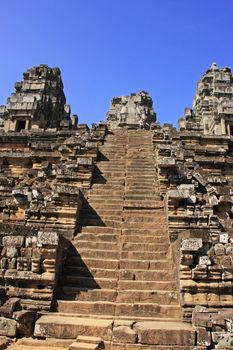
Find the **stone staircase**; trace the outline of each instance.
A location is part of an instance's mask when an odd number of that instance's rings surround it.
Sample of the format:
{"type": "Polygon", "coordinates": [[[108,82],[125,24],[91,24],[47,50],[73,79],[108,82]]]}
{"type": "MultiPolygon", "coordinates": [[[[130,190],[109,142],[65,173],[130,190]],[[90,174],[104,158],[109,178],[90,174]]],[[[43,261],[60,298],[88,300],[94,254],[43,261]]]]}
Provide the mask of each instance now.
{"type": "MultiPolygon", "coordinates": [[[[101,155],[91,190],[87,193],[82,211],[80,231],[72,242],[57,292],[56,312],[41,317],[36,323],[35,336],[68,339],[74,339],[78,336],[101,337],[105,342],[105,347],[110,349],[129,349],[121,343],[131,343],[130,350],[140,348],[140,342],[149,346],[159,345],[158,349],[192,349],[195,344],[195,333],[190,325],[182,323],[177,280],[171,254],[169,242],[164,204],[159,195],[156,171],[156,162],[151,132],[142,130],[117,130],[107,136],[104,144],[100,149],[101,155]],[[154,336],[149,336],[151,334],[160,334],[157,342],[154,336]],[[175,334],[173,341],[169,341],[169,334],[175,334]],[[144,334],[148,332],[148,340],[144,334]]],[[[81,346],[74,349],[81,350],[81,346]]]]}

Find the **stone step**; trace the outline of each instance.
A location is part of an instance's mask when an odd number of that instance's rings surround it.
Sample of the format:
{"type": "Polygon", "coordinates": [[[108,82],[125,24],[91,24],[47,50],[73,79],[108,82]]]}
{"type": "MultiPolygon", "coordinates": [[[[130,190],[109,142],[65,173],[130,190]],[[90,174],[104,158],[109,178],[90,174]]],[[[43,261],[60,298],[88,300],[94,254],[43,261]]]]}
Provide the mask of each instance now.
{"type": "Polygon", "coordinates": [[[141,160],[137,162],[133,161],[134,162],[127,161],[126,165],[126,169],[128,170],[132,170],[149,171],[155,171],[155,163],[153,162],[146,162],[142,160],[141,160]]]}
{"type": "Polygon", "coordinates": [[[127,183],[134,182],[140,182],[144,183],[144,181],[150,183],[154,183],[155,179],[155,175],[154,171],[152,172],[153,171],[129,170],[127,168],[126,173],[126,181],[127,183]]]}
{"type": "Polygon", "coordinates": [[[108,199],[110,203],[112,202],[119,201],[123,200],[123,196],[121,195],[117,195],[111,196],[111,197],[110,199],[108,193],[106,194],[102,194],[98,193],[96,194],[93,190],[93,194],[92,192],[88,197],[88,203],[85,204],[88,204],[95,199],[96,200],[101,200],[102,198],[102,201],[106,199],[107,201],[108,199]]]}
{"type": "Polygon", "coordinates": [[[78,341],[87,342],[91,344],[94,344],[99,343],[103,340],[100,337],[82,336],[79,335],[76,340],[78,341]]]}
{"type": "Polygon", "coordinates": [[[136,281],[124,280],[120,280],[118,284],[118,290],[122,291],[127,290],[150,290],[167,291],[165,290],[173,291],[177,291],[178,289],[176,281],[172,280],[173,281],[136,281]]]}
{"type": "Polygon", "coordinates": [[[99,204],[103,202],[108,201],[108,203],[111,205],[116,204],[120,205],[119,204],[123,205],[123,202],[124,200],[122,196],[116,197],[115,196],[110,198],[107,196],[102,196],[104,197],[97,195],[98,196],[93,195],[88,199],[88,203],[91,207],[96,204],[99,204]]]}
{"type": "Polygon", "coordinates": [[[124,151],[110,150],[103,150],[105,151],[101,151],[102,155],[100,158],[101,161],[107,161],[107,160],[112,162],[112,161],[116,160],[120,160],[125,161],[126,157],[126,151],[122,150],[124,151]]]}
{"type": "Polygon", "coordinates": [[[107,200],[103,201],[97,200],[99,201],[94,201],[93,204],[90,200],[89,203],[89,205],[92,205],[96,211],[100,209],[102,209],[123,210],[123,200],[118,202],[114,201],[116,202],[107,203],[109,202],[107,200]]]}
{"type": "Polygon", "coordinates": [[[125,172],[125,163],[119,164],[120,163],[116,164],[115,162],[108,162],[108,165],[107,162],[101,164],[97,163],[96,171],[100,171],[104,173],[107,172],[107,173],[112,172],[125,172]]]}
{"type": "Polygon", "coordinates": [[[157,230],[160,229],[160,231],[164,230],[164,232],[167,228],[167,224],[165,223],[160,223],[158,228],[158,223],[154,222],[149,222],[151,221],[145,222],[144,221],[142,225],[140,222],[134,222],[130,221],[128,222],[124,222],[122,228],[123,229],[129,229],[133,230],[134,229],[136,234],[136,230],[141,229],[143,229],[142,228],[148,232],[150,232],[150,230],[157,229],[157,230]]]}
{"type": "Polygon", "coordinates": [[[180,306],[176,305],[161,305],[154,303],[124,303],[120,304],[118,303],[116,304],[115,315],[118,316],[125,316],[127,315],[139,317],[144,317],[175,318],[181,318],[182,312],[180,306]]]}
{"type": "Polygon", "coordinates": [[[105,348],[104,343],[100,337],[86,336],[79,335],[76,340],[76,342],[74,342],[70,345],[68,350],[102,350],[105,348]]]}
{"type": "MultiPolygon", "coordinates": [[[[125,236],[137,235],[146,236],[153,236],[153,234],[156,238],[157,234],[159,236],[163,236],[165,232],[166,234],[167,232],[167,227],[166,225],[162,225],[162,227],[157,225],[151,228],[146,228],[138,227],[139,225],[134,225],[137,226],[137,227],[131,228],[132,227],[128,228],[123,227],[122,230],[122,234],[125,236]]],[[[125,224],[124,225],[125,227],[125,224]]]]}
{"type": "Polygon", "coordinates": [[[68,350],[97,350],[102,349],[97,345],[99,344],[90,344],[83,342],[79,341],[77,342],[78,341],[74,342],[69,346],[68,350]]]}
{"type": "Polygon", "coordinates": [[[131,182],[128,184],[127,182],[125,185],[125,190],[129,190],[132,191],[136,190],[137,191],[141,191],[145,190],[145,191],[149,190],[150,191],[154,191],[159,192],[159,188],[156,182],[149,183],[131,182]]]}
{"type": "Polygon", "coordinates": [[[119,279],[122,280],[142,281],[159,281],[174,280],[174,275],[173,271],[169,270],[149,270],[151,271],[141,270],[130,269],[126,270],[120,270],[119,275],[119,279]]]}
{"type": "Polygon", "coordinates": [[[83,266],[77,266],[65,265],[63,272],[64,277],[68,276],[70,279],[73,275],[76,279],[76,277],[84,277],[103,278],[107,278],[111,279],[118,278],[122,280],[149,281],[158,281],[169,280],[174,279],[174,274],[171,270],[167,269],[159,270],[150,270],[126,269],[122,270],[114,269],[103,269],[91,267],[83,266]]]}
{"type": "Polygon", "coordinates": [[[129,186],[133,184],[141,184],[139,183],[148,184],[154,184],[155,176],[153,175],[148,175],[140,173],[135,173],[135,175],[132,171],[132,174],[127,174],[126,179],[126,186],[129,186]]]}
{"type": "Polygon", "coordinates": [[[120,217],[118,220],[104,219],[102,220],[101,218],[97,219],[93,218],[81,218],[80,223],[80,224],[85,226],[88,225],[99,226],[109,226],[114,228],[118,228],[121,227],[122,221],[122,220],[120,217]]]}
{"type": "Polygon", "coordinates": [[[168,251],[169,247],[168,241],[164,243],[123,243],[122,246],[122,251],[126,251],[131,252],[129,251],[140,252],[160,252],[164,252],[168,251]]]}
{"type": "MultiPolygon", "coordinates": [[[[160,200],[160,196],[154,194],[149,192],[146,194],[128,194],[126,193],[124,197],[126,201],[156,201],[156,202],[160,200]]],[[[114,197],[115,199],[115,196],[114,197]]]]}
{"type": "Polygon", "coordinates": [[[104,340],[110,340],[111,338],[112,320],[89,317],[82,317],[67,315],[60,315],[56,313],[45,315],[38,319],[35,326],[34,335],[36,337],[40,337],[64,339],[76,339],[77,335],[96,336],[100,337],[104,340]]]}
{"type": "Polygon", "coordinates": [[[132,303],[133,300],[136,303],[156,303],[160,305],[178,305],[179,303],[179,293],[175,291],[173,291],[165,290],[167,291],[149,290],[150,291],[144,290],[125,290],[123,291],[119,290],[117,294],[116,302],[121,303],[132,303]]]}
{"type": "MultiPolygon", "coordinates": [[[[158,235],[158,233],[153,234],[155,235],[144,235],[146,236],[134,235],[133,234],[126,236],[128,235],[123,235],[122,238],[121,237],[123,243],[149,243],[154,243],[159,244],[164,243],[167,238],[165,234],[158,235]]],[[[89,239],[94,239],[95,236],[92,238],[89,239]]],[[[109,236],[109,242],[111,238],[109,236]]],[[[107,237],[106,238],[107,240],[107,237]]]]}
{"type": "Polygon", "coordinates": [[[151,215],[147,215],[137,214],[139,215],[134,214],[134,216],[124,213],[123,216],[125,224],[126,223],[150,223],[159,224],[157,223],[167,224],[166,215],[165,217],[164,212],[159,212],[151,215]]]}
{"type": "Polygon", "coordinates": [[[105,155],[107,152],[110,153],[116,154],[116,150],[119,156],[120,155],[126,152],[126,146],[127,144],[124,140],[123,143],[117,140],[108,140],[104,145],[100,146],[100,148],[99,149],[101,153],[105,155]]]}
{"type": "Polygon", "coordinates": [[[96,222],[101,224],[105,224],[105,222],[109,220],[112,221],[120,221],[120,225],[122,221],[122,216],[120,215],[107,214],[103,215],[99,214],[97,210],[96,211],[96,212],[92,214],[88,214],[86,215],[85,213],[81,212],[81,215],[80,219],[81,223],[89,220],[91,222],[96,221],[96,222]]]}
{"type": "Polygon", "coordinates": [[[92,258],[82,257],[69,256],[66,262],[67,265],[74,266],[83,266],[84,264],[88,266],[88,268],[94,267],[111,269],[115,269],[119,267],[119,259],[107,259],[101,260],[98,258],[92,258]]]}
{"type": "Polygon", "coordinates": [[[150,201],[146,199],[142,200],[125,200],[124,202],[124,206],[127,207],[144,208],[156,208],[157,200],[150,201]]]}
{"type": "Polygon", "coordinates": [[[60,313],[81,314],[84,315],[111,315],[122,316],[127,315],[144,317],[170,317],[179,318],[181,315],[181,308],[176,305],[159,305],[155,303],[131,303],[117,303],[97,301],[96,302],[88,301],[71,301],[57,300],[57,311],[60,313]]]}
{"type": "Polygon", "coordinates": [[[90,193],[97,195],[111,195],[115,197],[116,196],[123,196],[124,194],[124,188],[122,185],[121,188],[117,189],[110,188],[112,187],[105,189],[107,188],[92,188],[92,192],[90,193]]]}
{"type": "Polygon", "coordinates": [[[179,293],[176,291],[171,291],[167,290],[163,291],[157,290],[131,290],[117,291],[109,289],[94,289],[90,290],[83,288],[60,286],[57,291],[55,295],[61,296],[63,300],[68,300],[91,301],[102,301],[124,303],[132,303],[132,299],[136,303],[155,303],[165,305],[178,305],[179,301],[179,293]]]}
{"type": "Polygon", "coordinates": [[[68,276],[72,276],[90,277],[90,275],[94,277],[95,278],[117,278],[119,274],[120,273],[116,270],[110,269],[102,269],[87,267],[78,266],[74,266],[66,265],[63,270],[63,275],[68,276]]]}
{"type": "MultiPolygon", "coordinates": [[[[76,242],[86,241],[91,242],[108,242],[117,243],[119,240],[119,235],[111,233],[110,234],[100,233],[96,233],[80,232],[75,238],[73,242],[73,243],[75,247],[77,243],[76,242]]],[[[140,241],[139,238],[140,240],[140,236],[137,236],[139,239],[135,238],[135,240],[136,242],[140,241]]],[[[126,240],[124,241],[130,242],[129,238],[128,240],[126,240]]],[[[164,240],[163,236],[161,240],[164,241],[164,240]]],[[[155,242],[155,239],[156,238],[152,237],[154,240],[155,242]]]]}
{"type": "Polygon", "coordinates": [[[135,208],[129,209],[124,209],[124,216],[127,217],[136,217],[140,216],[145,217],[143,216],[152,217],[158,214],[163,214],[164,216],[165,212],[164,205],[162,201],[158,202],[157,203],[157,207],[154,209],[134,209],[135,208]]]}
{"type": "Polygon", "coordinates": [[[101,233],[101,234],[105,233],[110,234],[110,233],[117,234],[121,234],[121,230],[119,229],[105,226],[99,227],[101,226],[84,226],[81,228],[81,232],[83,233],[87,232],[88,233],[92,233],[96,234],[101,233]]]}
{"type": "Polygon", "coordinates": [[[85,248],[92,249],[97,250],[95,249],[102,250],[119,250],[120,248],[120,246],[118,242],[100,242],[96,241],[92,242],[87,240],[87,241],[82,240],[78,240],[74,242],[74,245],[77,249],[79,252],[79,249],[85,248]]]}
{"type": "Polygon", "coordinates": [[[115,342],[110,344],[105,342],[105,350],[207,350],[207,347],[203,346],[195,346],[177,345],[153,345],[139,344],[121,343],[115,342]]]}
{"type": "Polygon", "coordinates": [[[116,289],[117,285],[117,279],[115,278],[100,278],[86,277],[78,276],[66,275],[62,275],[59,283],[65,286],[72,286],[80,288],[95,289],[101,289],[99,288],[108,289],[116,289]]]}
{"type": "Polygon", "coordinates": [[[118,176],[114,177],[110,176],[96,175],[94,178],[94,183],[98,183],[105,184],[105,183],[109,184],[113,184],[115,185],[125,181],[125,177],[124,175],[120,176],[118,176]]]}
{"type": "Polygon", "coordinates": [[[117,184],[113,186],[112,185],[104,184],[104,188],[103,189],[103,184],[96,184],[94,183],[91,188],[91,190],[97,191],[95,190],[100,191],[104,190],[106,191],[110,190],[117,191],[122,191],[124,187],[123,188],[124,184],[117,184]]]}
{"type": "MultiPolygon", "coordinates": [[[[133,327],[134,331],[138,336],[138,343],[136,344],[117,344],[113,343],[111,347],[112,350],[196,350],[202,350],[207,348],[204,346],[195,346],[196,342],[196,332],[189,323],[185,323],[179,320],[167,320],[163,321],[161,320],[146,321],[142,321],[136,322],[133,327]]],[[[107,343],[106,345],[106,350],[109,350],[107,343]]]]}
{"type": "MultiPolygon", "coordinates": [[[[122,243],[121,248],[124,251],[129,251],[154,252],[163,252],[168,251],[169,247],[169,243],[164,243],[164,238],[162,243],[148,243],[124,242],[122,243]]],[[[103,241],[99,241],[97,236],[94,241],[89,241],[88,239],[84,240],[85,239],[79,239],[79,238],[73,241],[73,245],[77,248],[78,252],[80,248],[96,249],[103,250],[103,249],[110,250],[116,250],[120,249],[120,245],[119,239],[118,237],[118,241],[113,242],[113,240],[110,240],[110,242],[103,241]]]]}
{"type": "MultiPolygon", "coordinates": [[[[56,339],[54,338],[42,339],[26,338],[23,338],[19,339],[11,345],[6,348],[9,350],[67,350],[72,342],[73,342],[73,339],[56,339]]],[[[3,346],[1,349],[5,349],[3,346]]]]}
{"type": "Polygon", "coordinates": [[[104,174],[104,177],[110,178],[112,177],[116,178],[120,177],[124,177],[125,175],[125,169],[119,169],[118,171],[104,170],[102,173],[100,170],[100,174],[101,172],[103,176],[104,174]]]}
{"type": "MultiPolygon", "coordinates": [[[[167,251],[157,252],[151,252],[133,251],[122,251],[121,255],[121,259],[127,259],[146,260],[161,260],[166,259],[167,255],[167,251]]],[[[107,254],[105,255],[110,257],[110,254],[107,254]]],[[[101,254],[98,255],[101,256],[101,254]]]]}
{"type": "Polygon", "coordinates": [[[93,315],[114,315],[116,304],[112,302],[102,301],[71,301],[57,300],[57,311],[61,313],[81,314],[86,315],[92,314],[93,315]]]}
{"type": "Polygon", "coordinates": [[[126,182],[125,187],[125,193],[127,193],[129,195],[143,195],[145,196],[149,193],[153,194],[156,197],[158,202],[162,201],[157,187],[154,183],[146,184],[141,184],[139,180],[137,183],[133,183],[133,184],[126,182]]]}
{"type": "Polygon", "coordinates": [[[88,204],[86,204],[80,212],[80,215],[86,216],[86,217],[90,215],[91,216],[95,215],[104,216],[121,216],[122,214],[122,208],[117,210],[115,209],[107,209],[109,208],[97,209],[92,207],[88,204]]]}
{"type": "Polygon", "coordinates": [[[56,295],[58,295],[58,300],[60,295],[64,301],[65,300],[70,300],[91,301],[98,301],[98,300],[110,302],[116,302],[117,292],[116,290],[106,289],[93,289],[81,288],[64,286],[60,286],[57,290],[56,295]]]}
{"type": "Polygon", "coordinates": [[[125,195],[147,195],[149,193],[152,195],[159,197],[160,197],[160,196],[159,192],[154,189],[153,186],[152,186],[147,189],[142,189],[144,188],[139,189],[136,187],[133,189],[126,187],[125,191],[125,195]]]}
{"type": "Polygon", "coordinates": [[[96,209],[92,207],[91,210],[89,206],[89,208],[86,208],[80,211],[80,216],[83,217],[88,218],[88,217],[92,218],[97,217],[103,218],[101,217],[121,217],[122,215],[122,210],[114,210],[110,209],[110,210],[105,208],[103,209],[96,209]]]}
{"type": "Polygon", "coordinates": [[[172,265],[171,260],[163,259],[165,260],[143,260],[121,259],[119,263],[120,267],[119,268],[123,270],[124,269],[130,269],[147,270],[151,270],[162,269],[166,270],[171,269],[172,265]]]}
{"type": "Polygon", "coordinates": [[[95,249],[91,249],[87,247],[88,248],[80,248],[78,252],[82,259],[84,258],[109,259],[119,259],[121,256],[121,259],[144,260],[165,260],[169,252],[165,251],[160,252],[136,251],[122,251],[121,254],[119,250],[109,250],[95,249]]]}

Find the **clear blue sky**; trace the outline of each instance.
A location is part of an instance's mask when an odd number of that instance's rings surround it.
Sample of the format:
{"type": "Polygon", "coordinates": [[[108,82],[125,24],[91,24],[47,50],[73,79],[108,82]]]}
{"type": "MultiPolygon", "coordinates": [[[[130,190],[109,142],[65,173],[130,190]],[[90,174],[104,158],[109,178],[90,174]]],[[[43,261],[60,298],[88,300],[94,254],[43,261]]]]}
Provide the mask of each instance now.
{"type": "Polygon", "coordinates": [[[5,104],[7,98],[13,90],[14,82],[21,80],[23,72],[29,67],[43,63],[61,68],[67,102],[71,105],[72,111],[80,116],[80,122],[90,123],[105,119],[105,115],[113,96],[124,95],[144,89],[151,94],[159,121],[176,124],[178,117],[182,116],[184,108],[192,105],[197,80],[214,61],[221,67],[230,65],[233,69],[233,47],[232,43],[233,25],[233,0],[0,0],[0,103],[5,104]]]}

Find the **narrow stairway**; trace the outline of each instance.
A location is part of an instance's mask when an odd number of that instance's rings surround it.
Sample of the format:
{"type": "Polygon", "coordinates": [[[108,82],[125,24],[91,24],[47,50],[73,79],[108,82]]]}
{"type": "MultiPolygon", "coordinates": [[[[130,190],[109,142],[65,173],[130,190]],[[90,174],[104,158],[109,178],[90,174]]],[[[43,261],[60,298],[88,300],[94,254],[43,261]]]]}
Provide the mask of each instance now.
{"type": "MultiPolygon", "coordinates": [[[[59,287],[56,312],[41,317],[37,322],[35,335],[40,336],[60,338],[75,338],[79,335],[90,336],[97,336],[108,342],[113,340],[112,335],[113,324],[124,324],[141,321],[153,321],[156,330],[160,324],[161,320],[177,330],[183,331],[181,319],[181,308],[179,303],[178,288],[169,243],[164,204],[159,195],[156,170],[156,161],[153,147],[151,131],[137,130],[117,130],[107,135],[105,143],[100,147],[101,159],[97,163],[97,169],[92,188],[87,195],[85,205],[82,210],[80,231],[72,242],[73,246],[69,253],[59,287]]],[[[185,339],[183,345],[189,345],[185,339]]]]}

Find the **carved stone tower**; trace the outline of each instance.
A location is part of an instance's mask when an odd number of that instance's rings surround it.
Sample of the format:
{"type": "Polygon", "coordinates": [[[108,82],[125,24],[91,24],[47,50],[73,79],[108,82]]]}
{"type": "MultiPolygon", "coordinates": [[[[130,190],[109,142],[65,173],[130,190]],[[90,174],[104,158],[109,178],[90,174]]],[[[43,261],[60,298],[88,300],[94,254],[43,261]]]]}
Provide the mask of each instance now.
{"type": "Polygon", "coordinates": [[[6,107],[2,106],[0,110],[0,115],[3,121],[5,131],[14,131],[18,132],[22,130],[53,128],[59,127],[62,120],[64,119],[68,119],[70,115],[70,110],[69,106],[65,104],[66,100],[63,90],[63,85],[61,77],[61,73],[59,68],[51,68],[46,65],[42,65],[28,69],[23,75],[23,81],[15,84],[15,91],[8,99],[6,107]]]}
{"type": "Polygon", "coordinates": [[[110,128],[126,127],[137,128],[140,122],[147,126],[156,120],[156,114],[153,108],[153,102],[149,94],[144,91],[137,93],[133,93],[129,96],[125,96],[115,97],[112,99],[110,108],[107,114],[107,123],[110,128]]]}

